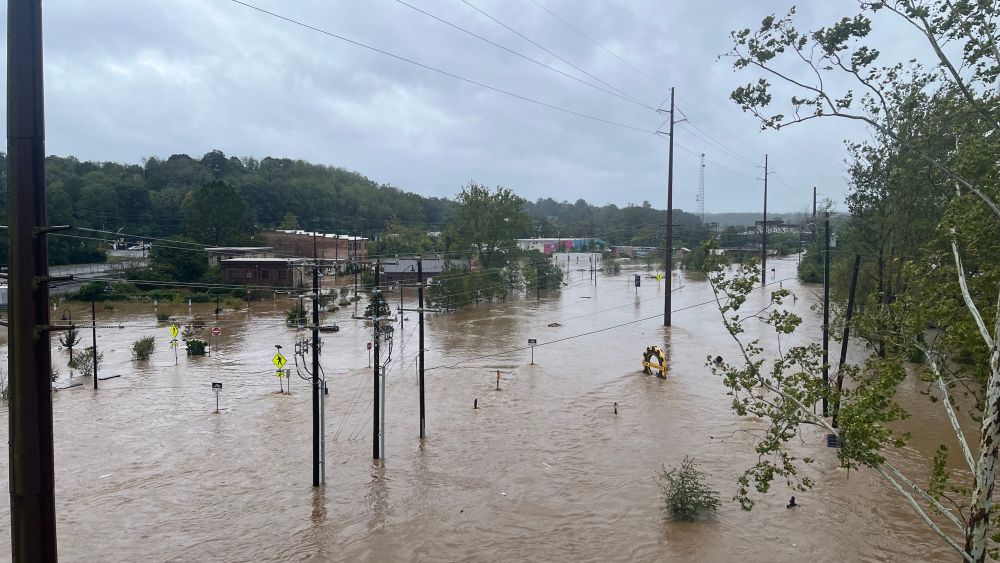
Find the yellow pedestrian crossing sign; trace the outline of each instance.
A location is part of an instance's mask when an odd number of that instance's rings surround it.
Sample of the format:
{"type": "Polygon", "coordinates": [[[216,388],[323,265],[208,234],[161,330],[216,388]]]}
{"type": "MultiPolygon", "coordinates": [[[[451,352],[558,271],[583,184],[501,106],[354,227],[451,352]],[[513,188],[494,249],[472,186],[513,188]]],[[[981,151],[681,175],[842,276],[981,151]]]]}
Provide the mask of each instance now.
{"type": "Polygon", "coordinates": [[[656,277],[657,281],[661,281],[663,278],[663,274],[659,273],[657,273],[656,277]]]}
{"type": "Polygon", "coordinates": [[[175,324],[171,324],[169,329],[170,331],[171,336],[175,338],[178,336],[179,332],[178,326],[175,324]]]}
{"type": "Polygon", "coordinates": [[[272,359],[272,361],[277,368],[281,369],[287,362],[286,358],[279,352],[272,359]]]}

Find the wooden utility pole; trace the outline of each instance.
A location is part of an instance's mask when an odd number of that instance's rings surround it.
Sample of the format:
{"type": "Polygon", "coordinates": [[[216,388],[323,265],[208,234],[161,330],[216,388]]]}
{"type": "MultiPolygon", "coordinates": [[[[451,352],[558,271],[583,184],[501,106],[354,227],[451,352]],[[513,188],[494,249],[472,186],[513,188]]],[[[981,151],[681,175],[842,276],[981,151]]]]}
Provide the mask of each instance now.
{"type": "Polygon", "coordinates": [[[7,9],[7,106],[9,281],[9,457],[12,560],[16,562],[55,562],[57,558],[56,521],[54,494],[54,460],[48,289],[46,195],[44,173],[45,169],[42,22],[41,0],[9,0],[7,9]]]}
{"type": "Polygon", "coordinates": [[[313,450],[313,487],[320,486],[325,480],[325,470],[321,470],[324,462],[321,455],[321,434],[323,430],[321,426],[320,403],[322,399],[320,392],[319,369],[319,276],[316,234],[314,230],[313,235],[313,246],[314,262],[312,275],[312,370],[313,450]]]}
{"type": "Polygon", "coordinates": [[[373,384],[373,459],[381,459],[380,412],[380,372],[381,368],[380,351],[381,332],[379,323],[381,298],[380,283],[379,261],[375,261],[374,282],[372,299],[373,309],[373,353],[374,361],[373,384]]]}
{"type": "Polygon", "coordinates": [[[425,439],[425,392],[424,333],[424,290],[423,281],[422,258],[418,256],[417,261],[418,301],[418,310],[419,334],[418,343],[419,347],[418,356],[419,390],[419,406],[420,416],[419,427],[421,440],[425,439]]]}
{"type": "Polygon", "coordinates": [[[856,255],[853,267],[851,284],[848,302],[848,306],[843,331],[843,337],[836,381],[836,394],[833,408],[832,427],[836,429],[839,423],[840,393],[842,392],[844,376],[843,369],[846,362],[847,351],[850,331],[850,326],[853,315],[856,288],[860,265],[861,255],[856,255]]]}
{"type": "MultiPolygon", "coordinates": [[[[829,341],[829,296],[830,290],[829,286],[830,276],[830,231],[829,210],[825,214],[825,241],[824,264],[824,274],[823,279],[824,287],[823,310],[822,345],[823,362],[822,373],[822,379],[824,387],[828,387],[829,381],[829,368],[828,363],[829,341]]],[[[822,400],[822,416],[828,416],[828,400],[825,393],[822,400]]]]}
{"type": "Polygon", "coordinates": [[[94,389],[97,390],[99,385],[98,382],[98,351],[96,335],[96,302],[94,298],[92,298],[92,336],[93,348],[92,352],[93,364],[93,377],[94,389]]]}
{"type": "Polygon", "coordinates": [[[674,134],[675,116],[674,88],[671,86],[669,121],[668,177],[667,204],[666,245],[666,274],[664,312],[663,326],[671,326],[672,271],[673,261],[672,211],[674,134]]]}
{"type": "Polygon", "coordinates": [[[768,177],[768,155],[765,153],[764,178],[764,197],[763,214],[762,237],[762,275],[761,279],[762,287],[766,285],[766,277],[767,269],[766,265],[767,257],[767,199],[768,177]]]}

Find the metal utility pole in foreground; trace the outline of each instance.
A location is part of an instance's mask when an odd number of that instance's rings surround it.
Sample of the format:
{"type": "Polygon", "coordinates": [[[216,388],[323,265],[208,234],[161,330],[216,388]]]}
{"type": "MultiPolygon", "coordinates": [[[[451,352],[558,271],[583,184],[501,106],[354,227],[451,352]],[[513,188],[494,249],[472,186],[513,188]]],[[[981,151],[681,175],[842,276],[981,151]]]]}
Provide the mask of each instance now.
{"type": "Polygon", "coordinates": [[[817,208],[817,189],[814,185],[813,190],[813,211],[812,215],[814,220],[816,218],[817,208]]]}
{"type": "MultiPolygon", "coordinates": [[[[822,379],[825,388],[829,383],[828,351],[829,353],[829,295],[830,291],[829,287],[830,269],[830,231],[829,210],[825,214],[825,238],[824,269],[823,284],[824,282],[822,345],[823,358],[822,379]]],[[[828,400],[825,393],[822,400],[822,416],[828,416],[828,400]]]]}
{"type": "Polygon", "coordinates": [[[44,171],[44,111],[42,50],[42,13],[40,0],[9,0],[7,8],[7,73],[8,227],[10,251],[9,284],[9,478],[12,560],[19,562],[56,562],[57,556],[54,474],[53,421],[51,397],[51,364],[47,275],[46,218],[44,171]]]}
{"type": "Polygon", "coordinates": [[[418,312],[419,331],[418,346],[419,344],[418,359],[419,387],[419,413],[420,417],[419,426],[421,440],[425,439],[425,390],[424,336],[424,291],[422,265],[422,258],[418,256],[417,267],[418,291],[418,302],[419,314],[418,312]]]}
{"type": "Polygon", "coordinates": [[[666,236],[666,275],[664,313],[663,326],[671,326],[671,312],[673,251],[672,222],[673,166],[674,132],[675,117],[674,88],[671,86],[669,120],[670,124],[669,131],[668,168],[667,213],[666,236]]]}
{"type": "Polygon", "coordinates": [[[767,254],[767,198],[768,176],[768,155],[765,153],[764,178],[764,204],[763,208],[762,243],[762,275],[761,279],[762,287],[766,285],[766,276],[767,270],[766,266],[767,254]]]}

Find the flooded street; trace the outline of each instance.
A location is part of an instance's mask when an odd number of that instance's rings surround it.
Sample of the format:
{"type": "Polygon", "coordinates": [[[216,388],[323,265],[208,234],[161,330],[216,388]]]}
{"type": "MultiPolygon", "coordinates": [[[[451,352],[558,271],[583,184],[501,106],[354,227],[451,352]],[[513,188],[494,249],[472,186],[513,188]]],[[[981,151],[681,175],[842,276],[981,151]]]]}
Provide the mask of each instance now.
{"type": "MultiPolygon", "coordinates": [[[[97,329],[104,361],[99,389],[90,382],[54,394],[58,550],[63,561],[777,561],[957,561],[888,486],[867,470],[845,473],[819,432],[806,431],[800,449],[818,459],[808,473],[818,481],[813,491],[796,495],[801,508],[785,510],[790,493],[778,485],[747,514],[732,500],[738,476],[755,457],[744,430],[754,423],[732,415],[721,381],[704,366],[706,355],[734,356],[736,347],[722,326],[703,275],[682,272],[673,299],[673,328],[662,328],[663,283],[644,275],[637,295],[628,269],[616,276],[601,275],[595,287],[587,271],[572,271],[562,292],[521,297],[451,313],[426,316],[427,440],[418,442],[417,313],[409,313],[396,334],[387,379],[385,464],[372,464],[372,375],[366,348],[372,331],[351,317],[353,306],[325,316],[342,330],[323,334],[322,365],[328,381],[326,487],[311,487],[311,395],[308,383],[294,375],[293,343],[308,333],[284,326],[285,299],[251,304],[249,311],[222,313],[217,355],[175,359],[167,323],[157,321],[151,304],[116,304],[107,312],[98,303],[98,324],[126,327],[97,329]],[[717,517],[688,525],[665,519],[655,477],[662,464],[677,465],[687,454],[697,459],[724,501],[717,517]],[[664,347],[671,365],[666,380],[641,373],[642,350],[651,345],[664,347]],[[289,359],[291,395],[281,394],[271,361],[277,343],[289,359]],[[129,360],[130,343],[145,335],[156,336],[156,351],[149,363],[129,360]],[[217,415],[212,381],[224,383],[217,415]],[[532,366],[528,338],[538,339],[532,366]],[[501,391],[495,390],[497,369],[502,371],[501,391]]],[[[789,306],[807,319],[796,338],[818,338],[815,289],[795,282],[795,257],[768,263],[800,299],[789,306]]],[[[918,414],[909,423],[948,431],[946,419],[908,380],[904,399],[918,414]]],[[[923,483],[936,442],[901,450],[900,464],[923,483]]],[[[68,384],[67,351],[53,350],[53,363],[61,373],[60,386],[68,384]]],[[[195,304],[191,312],[214,324],[213,304],[195,304]]],[[[77,321],[91,319],[89,303],[68,306],[77,321]]],[[[0,558],[10,557],[10,536],[0,533],[0,558]]],[[[9,504],[0,502],[0,528],[9,529],[9,504]]],[[[7,439],[7,406],[0,406],[0,434],[7,439]]],[[[7,455],[0,457],[0,478],[7,489],[7,455]]],[[[187,304],[159,309],[187,317],[187,304]]],[[[831,344],[831,362],[839,358],[839,344],[831,344]]],[[[415,295],[406,294],[406,307],[416,307],[415,295]]],[[[79,347],[91,344],[88,328],[79,347]]],[[[388,295],[395,310],[399,295],[388,295]]]]}

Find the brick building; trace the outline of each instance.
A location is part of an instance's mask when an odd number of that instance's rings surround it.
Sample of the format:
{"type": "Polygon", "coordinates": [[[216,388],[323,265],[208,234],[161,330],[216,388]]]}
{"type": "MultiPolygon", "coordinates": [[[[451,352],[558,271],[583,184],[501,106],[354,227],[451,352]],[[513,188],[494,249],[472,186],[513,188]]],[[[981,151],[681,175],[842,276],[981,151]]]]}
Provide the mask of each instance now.
{"type": "Polygon", "coordinates": [[[233,258],[219,261],[223,283],[234,285],[249,285],[297,288],[303,287],[303,279],[304,261],[285,258],[233,258]]]}
{"type": "Polygon", "coordinates": [[[277,230],[264,232],[264,237],[267,246],[272,248],[275,256],[293,258],[312,258],[314,254],[314,240],[315,238],[316,256],[328,264],[347,264],[352,261],[365,262],[367,258],[367,239],[363,237],[296,230],[277,230]]]}

